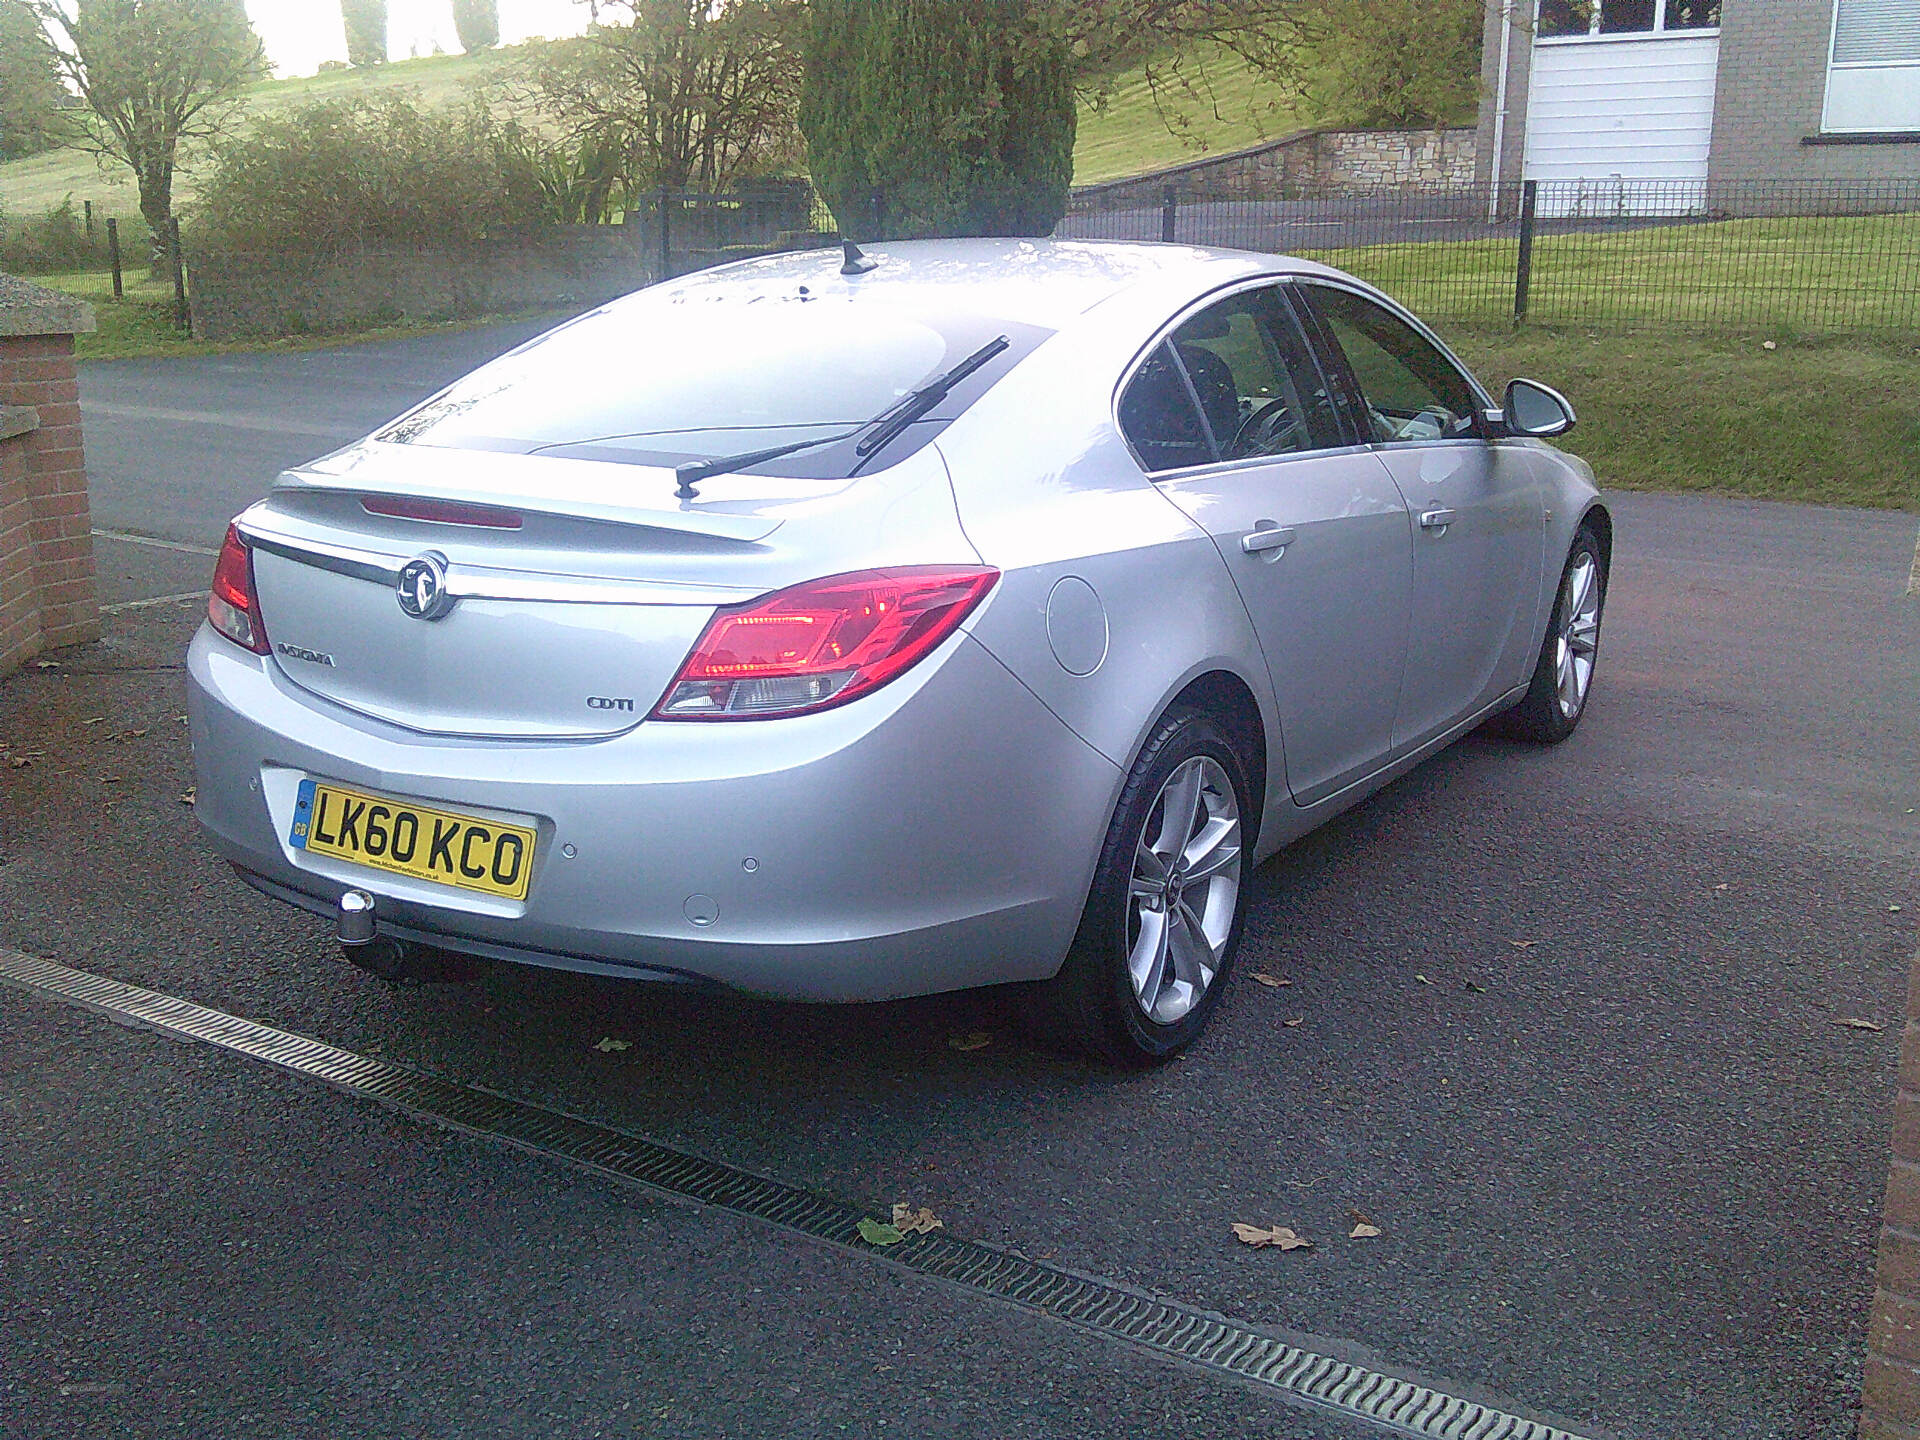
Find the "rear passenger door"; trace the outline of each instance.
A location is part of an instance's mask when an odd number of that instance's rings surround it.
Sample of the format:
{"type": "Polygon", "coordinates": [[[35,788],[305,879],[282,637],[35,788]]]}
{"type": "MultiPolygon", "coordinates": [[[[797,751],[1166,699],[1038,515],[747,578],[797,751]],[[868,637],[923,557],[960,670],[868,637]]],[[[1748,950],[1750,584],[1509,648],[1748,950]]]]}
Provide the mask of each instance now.
{"type": "Polygon", "coordinates": [[[1416,747],[1487,704],[1525,677],[1538,638],[1531,629],[1539,592],[1544,527],[1540,490],[1528,446],[1491,442],[1483,412],[1486,403],[1471,380],[1431,339],[1372,298],[1333,283],[1303,282],[1298,287],[1322,333],[1354,422],[1395,481],[1412,519],[1412,605],[1406,664],[1393,736],[1396,750],[1416,747]]]}
{"type": "Polygon", "coordinates": [[[1409,523],[1399,492],[1381,464],[1352,436],[1334,405],[1334,397],[1277,282],[1261,282],[1207,302],[1185,317],[1144,357],[1121,392],[1119,422],[1137,457],[1165,495],[1213,538],[1254,623],[1281,712],[1287,782],[1296,801],[1310,804],[1377,768],[1389,751],[1405,647],[1410,582],[1409,523]]]}

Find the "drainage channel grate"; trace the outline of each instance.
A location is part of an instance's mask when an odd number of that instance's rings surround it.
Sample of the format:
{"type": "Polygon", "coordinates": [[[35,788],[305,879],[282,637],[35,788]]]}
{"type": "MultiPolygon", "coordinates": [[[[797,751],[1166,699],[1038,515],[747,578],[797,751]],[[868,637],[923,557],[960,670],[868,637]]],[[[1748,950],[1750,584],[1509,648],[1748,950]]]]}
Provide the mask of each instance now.
{"type": "MultiPolygon", "coordinates": [[[[70,1002],[174,1036],[217,1046],[483,1137],[493,1138],[607,1175],[785,1227],[871,1256],[879,1254],[858,1237],[861,1212],[824,1197],[549,1109],[462,1086],[187,1001],[0,948],[0,979],[50,999],[70,1002]]],[[[1232,1321],[940,1234],[916,1234],[885,1250],[884,1259],[1111,1337],[1276,1391],[1299,1402],[1367,1421],[1403,1435],[1454,1440],[1581,1440],[1565,1429],[1286,1343],[1232,1321]]]]}

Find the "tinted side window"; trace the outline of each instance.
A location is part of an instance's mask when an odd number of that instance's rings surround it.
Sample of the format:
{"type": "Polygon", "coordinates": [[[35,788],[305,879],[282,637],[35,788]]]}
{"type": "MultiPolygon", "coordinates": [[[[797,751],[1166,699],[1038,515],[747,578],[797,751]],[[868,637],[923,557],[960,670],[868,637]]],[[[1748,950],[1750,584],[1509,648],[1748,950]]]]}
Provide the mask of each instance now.
{"type": "Polygon", "coordinates": [[[1174,334],[1172,344],[1190,380],[1223,460],[1301,452],[1339,444],[1319,373],[1274,286],[1232,295],[1187,320],[1174,334]]]}
{"type": "Polygon", "coordinates": [[[1362,420],[1377,443],[1412,442],[1477,434],[1478,401],[1469,382],[1438,349],[1390,312],[1352,292],[1318,284],[1301,287],[1318,317],[1344,355],[1369,410],[1362,420]]]}
{"type": "Polygon", "coordinates": [[[1147,470],[1159,471],[1209,463],[1215,458],[1213,448],[1185,376],[1166,343],[1156,348],[1130,381],[1121,399],[1118,412],[1120,428],[1147,470]]]}

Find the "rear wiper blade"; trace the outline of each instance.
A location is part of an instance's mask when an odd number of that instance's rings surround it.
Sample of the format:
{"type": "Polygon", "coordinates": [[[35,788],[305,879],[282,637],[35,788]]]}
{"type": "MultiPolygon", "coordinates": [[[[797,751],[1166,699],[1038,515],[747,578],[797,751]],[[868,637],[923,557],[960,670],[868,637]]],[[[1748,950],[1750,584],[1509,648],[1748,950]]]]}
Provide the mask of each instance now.
{"type": "Polygon", "coordinates": [[[675,467],[677,499],[688,500],[698,498],[697,483],[716,476],[808,449],[843,441],[859,434],[875,422],[869,420],[848,430],[832,435],[807,439],[779,446],[704,460],[685,462],[675,467]]]}
{"type": "Polygon", "coordinates": [[[895,406],[867,424],[878,428],[856,446],[856,455],[860,457],[850,473],[857,475],[870,458],[943,401],[958,384],[1011,346],[1009,337],[1002,333],[946,372],[914,390],[895,406]]]}
{"type": "Polygon", "coordinates": [[[769,448],[684,463],[675,467],[677,498],[687,500],[699,498],[695,486],[703,480],[809,449],[844,441],[872,428],[875,432],[855,448],[859,461],[850,473],[857,474],[871,456],[945,399],[952,389],[1007,348],[1011,340],[1002,334],[945,372],[912,391],[885,410],[852,428],[829,436],[816,437],[769,448]]]}

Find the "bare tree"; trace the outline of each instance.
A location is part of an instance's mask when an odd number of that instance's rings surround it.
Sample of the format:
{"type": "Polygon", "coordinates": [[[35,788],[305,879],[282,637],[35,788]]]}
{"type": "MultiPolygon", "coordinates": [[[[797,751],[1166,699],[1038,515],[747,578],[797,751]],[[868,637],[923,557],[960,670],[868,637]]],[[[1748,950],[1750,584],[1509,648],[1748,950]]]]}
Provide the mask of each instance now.
{"type": "Polygon", "coordinates": [[[262,44],[252,29],[240,0],[29,0],[43,24],[62,74],[88,105],[77,145],[130,166],[136,176],[141,214],[152,234],[157,266],[172,218],[172,189],[182,143],[213,138],[229,129],[238,115],[240,90],[250,81],[267,73],[262,44]]]}
{"type": "Polygon", "coordinates": [[[622,158],[628,192],[649,186],[710,189],[789,160],[798,153],[797,108],[800,73],[796,0],[599,0],[599,21],[580,37],[550,43],[529,59],[518,88],[521,94],[557,123],[570,143],[582,148],[611,146],[622,158]]]}

